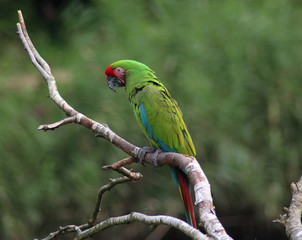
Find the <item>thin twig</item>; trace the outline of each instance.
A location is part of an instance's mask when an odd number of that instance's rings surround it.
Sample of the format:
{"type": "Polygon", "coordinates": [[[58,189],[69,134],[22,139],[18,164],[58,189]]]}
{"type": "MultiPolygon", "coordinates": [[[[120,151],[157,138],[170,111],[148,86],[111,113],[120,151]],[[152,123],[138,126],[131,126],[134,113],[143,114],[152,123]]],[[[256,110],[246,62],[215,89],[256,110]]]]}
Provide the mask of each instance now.
{"type": "Polygon", "coordinates": [[[38,128],[38,130],[42,130],[45,131],[49,130],[53,130],[59,127],[67,124],[76,122],[76,118],[75,116],[71,116],[73,117],[66,118],[55,123],[49,124],[40,125],[38,128]]]}
{"type": "Polygon", "coordinates": [[[92,217],[93,218],[89,220],[89,223],[91,226],[94,225],[97,219],[98,215],[101,210],[101,206],[102,198],[104,193],[111,190],[114,186],[127,182],[132,181],[132,179],[126,176],[121,177],[116,179],[110,179],[110,182],[99,189],[98,195],[94,211],[92,217]]]}
{"type": "Polygon", "coordinates": [[[125,158],[121,160],[110,165],[104,166],[103,169],[106,170],[117,170],[121,167],[127,165],[129,165],[135,162],[138,162],[132,157],[127,157],[129,158],[125,158]]]}
{"type": "MultiPolygon", "coordinates": [[[[131,168],[130,170],[124,167],[121,167],[117,169],[111,169],[117,172],[122,174],[123,175],[128,177],[135,181],[135,180],[139,180],[144,176],[141,173],[137,172],[133,172],[131,168]]],[[[107,166],[105,166],[104,165],[103,170],[108,170],[107,166]]]]}
{"type": "MultiPolygon", "coordinates": [[[[49,234],[46,238],[40,239],[43,240],[52,240],[61,236],[68,233],[77,232],[79,236],[81,233],[82,235],[82,230],[83,230],[87,229],[88,225],[89,224],[85,224],[85,225],[78,226],[74,225],[69,225],[62,227],[57,231],[49,234]]],[[[37,240],[39,239],[34,239],[37,240]]]]}
{"type": "Polygon", "coordinates": [[[54,239],[67,233],[76,232],[78,233],[78,236],[83,231],[95,225],[98,215],[99,214],[101,210],[101,206],[102,198],[105,192],[109,191],[114,187],[118,185],[126,182],[133,181],[133,179],[126,176],[125,176],[115,179],[110,179],[109,183],[101,187],[98,192],[98,195],[94,211],[93,210],[92,218],[87,222],[89,223],[78,226],[74,225],[69,225],[62,227],[57,231],[49,234],[46,238],[42,239],[43,240],[49,240],[54,239]]]}

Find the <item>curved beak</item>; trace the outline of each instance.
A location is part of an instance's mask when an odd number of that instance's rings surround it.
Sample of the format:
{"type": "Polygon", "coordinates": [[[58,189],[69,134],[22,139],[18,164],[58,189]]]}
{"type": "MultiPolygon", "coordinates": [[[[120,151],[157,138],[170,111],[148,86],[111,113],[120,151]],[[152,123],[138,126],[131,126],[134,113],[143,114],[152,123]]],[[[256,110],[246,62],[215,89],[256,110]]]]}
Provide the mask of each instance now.
{"type": "Polygon", "coordinates": [[[114,91],[115,93],[116,91],[115,89],[114,86],[118,87],[122,87],[125,86],[124,82],[122,81],[118,78],[117,77],[108,75],[107,78],[107,83],[110,89],[114,91]]]}

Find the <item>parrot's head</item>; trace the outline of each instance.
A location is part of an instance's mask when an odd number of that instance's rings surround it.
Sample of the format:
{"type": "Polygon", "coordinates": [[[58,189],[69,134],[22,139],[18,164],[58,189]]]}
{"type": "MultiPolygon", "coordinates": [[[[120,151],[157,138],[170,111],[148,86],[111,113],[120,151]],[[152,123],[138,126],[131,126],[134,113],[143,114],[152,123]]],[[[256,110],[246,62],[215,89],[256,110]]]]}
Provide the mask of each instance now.
{"type": "Polygon", "coordinates": [[[144,70],[151,71],[146,65],[136,61],[132,60],[121,60],[116,62],[115,62],[110,65],[106,68],[105,73],[107,76],[107,83],[110,89],[111,89],[116,92],[115,88],[113,87],[130,87],[129,85],[135,84],[134,83],[134,81],[131,81],[131,76],[138,76],[139,74],[144,72],[144,70]]]}
{"type": "Polygon", "coordinates": [[[107,76],[107,83],[110,89],[111,89],[116,92],[114,86],[118,87],[122,87],[125,86],[125,74],[126,70],[122,67],[115,67],[115,68],[111,65],[110,65],[106,68],[105,73],[107,76]]]}

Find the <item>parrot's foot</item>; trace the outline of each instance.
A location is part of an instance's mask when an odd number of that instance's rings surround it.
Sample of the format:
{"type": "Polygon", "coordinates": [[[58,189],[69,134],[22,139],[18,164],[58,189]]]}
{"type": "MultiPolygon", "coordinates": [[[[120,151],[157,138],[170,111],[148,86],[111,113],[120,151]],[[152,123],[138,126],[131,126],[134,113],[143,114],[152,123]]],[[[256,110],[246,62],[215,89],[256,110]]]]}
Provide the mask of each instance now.
{"type": "Polygon", "coordinates": [[[162,150],[156,148],[148,147],[144,147],[140,150],[139,155],[139,160],[142,165],[144,165],[144,158],[147,153],[153,153],[153,155],[151,159],[153,165],[156,167],[158,166],[157,159],[158,154],[162,152],[162,150]]]}
{"type": "Polygon", "coordinates": [[[156,150],[153,155],[151,159],[152,163],[155,167],[158,167],[157,158],[158,154],[162,152],[164,152],[160,149],[156,149],[156,150]]]}

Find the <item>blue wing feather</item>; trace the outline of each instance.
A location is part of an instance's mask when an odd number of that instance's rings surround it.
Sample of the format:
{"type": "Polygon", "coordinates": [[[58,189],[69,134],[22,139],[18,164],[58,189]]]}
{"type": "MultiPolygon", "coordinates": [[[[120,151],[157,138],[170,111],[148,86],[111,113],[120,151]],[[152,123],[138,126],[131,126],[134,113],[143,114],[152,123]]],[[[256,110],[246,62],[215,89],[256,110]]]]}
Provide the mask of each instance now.
{"type": "MultiPolygon", "coordinates": [[[[185,173],[183,169],[171,166],[170,165],[171,174],[174,180],[177,184],[179,188],[182,199],[186,208],[186,216],[187,220],[192,226],[196,227],[193,207],[191,198],[190,193],[190,184],[185,173]],[[194,225],[193,223],[194,220],[194,225]]],[[[175,148],[175,144],[170,145],[169,142],[164,142],[165,139],[161,139],[161,131],[170,131],[164,128],[159,131],[157,130],[156,134],[158,135],[154,136],[153,127],[150,121],[145,107],[142,101],[138,106],[139,114],[138,118],[141,120],[141,125],[144,129],[144,131],[147,135],[152,145],[160,148],[166,152],[179,152],[179,149],[173,149],[173,145],[175,148]]],[[[154,120],[151,114],[151,120],[154,124],[154,120]]],[[[194,145],[192,152],[195,153],[194,145]]],[[[154,127],[155,131],[156,131],[156,126],[154,127]]],[[[158,113],[157,111],[156,117],[158,113]]],[[[182,132],[183,134],[183,129],[182,132]]]]}
{"type": "MultiPolygon", "coordinates": [[[[152,126],[148,120],[148,116],[147,116],[145,108],[143,103],[141,103],[140,106],[139,111],[140,109],[140,114],[142,122],[150,138],[151,138],[158,144],[160,148],[166,152],[176,152],[176,151],[172,149],[166,144],[153,136],[152,127],[152,126]]],[[[171,165],[170,170],[171,170],[171,174],[173,178],[179,187],[179,181],[176,172],[175,167],[172,167],[171,165]]]]}
{"type": "Polygon", "coordinates": [[[145,108],[143,103],[141,103],[140,106],[139,111],[140,109],[140,114],[142,122],[149,136],[149,137],[153,139],[153,130],[152,126],[148,120],[148,119],[145,108]]]}
{"type": "Polygon", "coordinates": [[[140,106],[139,111],[140,109],[140,114],[143,125],[145,128],[147,132],[149,137],[157,143],[157,144],[163,151],[168,152],[178,152],[174,149],[173,149],[166,144],[162,141],[157,138],[153,135],[153,129],[151,124],[148,120],[148,117],[143,103],[141,103],[140,106]]]}

